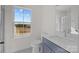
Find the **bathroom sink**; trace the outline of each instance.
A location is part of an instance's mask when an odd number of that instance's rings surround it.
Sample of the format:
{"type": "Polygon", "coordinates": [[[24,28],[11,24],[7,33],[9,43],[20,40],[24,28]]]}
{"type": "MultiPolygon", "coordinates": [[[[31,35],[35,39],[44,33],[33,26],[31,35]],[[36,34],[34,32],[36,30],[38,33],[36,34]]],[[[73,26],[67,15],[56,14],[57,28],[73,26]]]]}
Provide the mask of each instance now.
{"type": "Polygon", "coordinates": [[[49,36],[49,38],[61,39],[65,39],[63,37],[55,36],[49,36]]]}

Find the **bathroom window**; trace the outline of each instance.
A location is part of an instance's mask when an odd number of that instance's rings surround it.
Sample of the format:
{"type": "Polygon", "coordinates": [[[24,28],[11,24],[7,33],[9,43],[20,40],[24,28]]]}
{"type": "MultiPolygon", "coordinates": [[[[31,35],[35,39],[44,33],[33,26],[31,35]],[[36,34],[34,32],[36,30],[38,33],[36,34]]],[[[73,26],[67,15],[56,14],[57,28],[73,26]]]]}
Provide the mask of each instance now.
{"type": "Polygon", "coordinates": [[[27,36],[26,35],[31,33],[31,22],[32,22],[31,18],[32,14],[32,10],[28,9],[21,8],[17,7],[15,7],[14,14],[15,12],[14,16],[15,14],[14,19],[14,32],[15,36],[25,36],[23,35],[27,36]]]}

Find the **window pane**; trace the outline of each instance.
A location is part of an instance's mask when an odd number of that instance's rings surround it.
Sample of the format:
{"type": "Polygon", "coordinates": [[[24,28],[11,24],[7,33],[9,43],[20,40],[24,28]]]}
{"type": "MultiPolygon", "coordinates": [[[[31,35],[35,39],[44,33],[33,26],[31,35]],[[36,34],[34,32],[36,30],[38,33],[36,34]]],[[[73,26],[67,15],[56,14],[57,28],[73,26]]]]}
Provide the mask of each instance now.
{"type": "Polygon", "coordinates": [[[15,8],[15,21],[14,19],[15,25],[15,31],[16,35],[26,35],[26,34],[31,32],[31,17],[32,11],[28,9],[15,8]]]}
{"type": "Polygon", "coordinates": [[[15,20],[13,21],[18,22],[23,22],[23,9],[15,8],[15,20]]]}
{"type": "Polygon", "coordinates": [[[24,22],[29,22],[30,24],[31,20],[31,14],[32,14],[31,10],[24,10],[24,22]]]}

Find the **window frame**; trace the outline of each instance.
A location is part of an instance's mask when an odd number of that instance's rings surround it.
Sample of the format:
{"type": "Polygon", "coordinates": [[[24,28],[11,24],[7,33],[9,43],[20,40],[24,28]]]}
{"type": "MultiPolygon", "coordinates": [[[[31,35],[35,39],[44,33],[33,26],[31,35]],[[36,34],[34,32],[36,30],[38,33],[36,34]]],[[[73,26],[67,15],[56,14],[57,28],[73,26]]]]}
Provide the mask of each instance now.
{"type": "MultiPolygon", "coordinates": [[[[14,38],[19,38],[30,37],[32,33],[32,9],[30,8],[28,8],[20,6],[14,6],[14,17],[15,15],[15,8],[23,9],[30,10],[31,10],[31,23],[30,21],[31,25],[30,28],[31,26],[30,31],[31,32],[25,35],[16,36],[15,33],[16,30],[14,30],[14,38]]],[[[15,23],[14,19],[16,18],[13,19],[13,25],[14,23],[13,28],[15,26],[14,22],[15,23]]]]}

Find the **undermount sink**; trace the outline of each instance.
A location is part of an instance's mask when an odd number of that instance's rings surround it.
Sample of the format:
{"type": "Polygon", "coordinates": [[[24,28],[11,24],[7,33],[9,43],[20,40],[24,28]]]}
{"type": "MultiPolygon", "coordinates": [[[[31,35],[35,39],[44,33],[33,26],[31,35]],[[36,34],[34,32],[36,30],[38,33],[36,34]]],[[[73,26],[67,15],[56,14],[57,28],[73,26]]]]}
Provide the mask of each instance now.
{"type": "Polygon", "coordinates": [[[49,38],[61,39],[65,39],[63,37],[55,36],[49,36],[49,38]]]}

